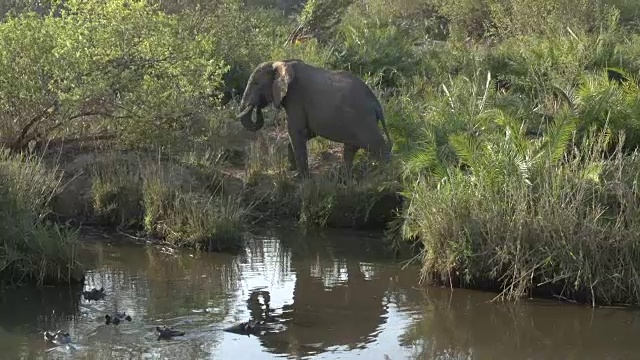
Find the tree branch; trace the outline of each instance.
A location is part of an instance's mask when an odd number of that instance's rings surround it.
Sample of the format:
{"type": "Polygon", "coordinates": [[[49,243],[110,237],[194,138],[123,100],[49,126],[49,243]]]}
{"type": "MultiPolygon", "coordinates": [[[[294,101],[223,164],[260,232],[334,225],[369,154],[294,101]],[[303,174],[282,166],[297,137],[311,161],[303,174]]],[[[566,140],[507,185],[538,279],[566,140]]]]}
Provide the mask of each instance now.
{"type": "Polygon", "coordinates": [[[58,108],[57,101],[55,103],[42,111],[32,118],[23,128],[18,138],[14,140],[11,146],[13,148],[22,148],[24,145],[24,141],[30,129],[35,125],[44,119],[51,116],[58,108]]]}

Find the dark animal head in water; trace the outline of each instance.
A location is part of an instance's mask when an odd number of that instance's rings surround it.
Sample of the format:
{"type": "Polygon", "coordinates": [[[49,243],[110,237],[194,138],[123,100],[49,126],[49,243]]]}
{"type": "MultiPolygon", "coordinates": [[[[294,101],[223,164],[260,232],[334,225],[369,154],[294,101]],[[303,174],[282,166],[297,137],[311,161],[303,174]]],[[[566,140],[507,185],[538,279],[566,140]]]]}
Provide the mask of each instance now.
{"type": "Polygon", "coordinates": [[[224,331],[241,335],[246,335],[248,336],[252,335],[257,336],[261,334],[263,329],[263,325],[261,322],[250,320],[251,321],[244,322],[224,329],[224,331]]]}
{"type": "Polygon", "coordinates": [[[115,325],[119,324],[121,320],[125,320],[130,321],[133,319],[130,316],[125,314],[124,312],[120,313],[116,312],[113,316],[108,315],[105,315],[106,322],[105,322],[108,326],[111,322],[115,325]]]}
{"type": "Polygon", "coordinates": [[[102,299],[105,295],[104,288],[102,287],[99,289],[94,288],[89,291],[83,291],[82,293],[85,299],[89,301],[93,300],[96,301],[102,299]]]}
{"type": "Polygon", "coordinates": [[[167,328],[166,326],[162,327],[164,328],[156,327],[156,329],[159,333],[158,340],[165,339],[170,339],[175,336],[182,336],[186,333],[185,332],[172,329],[173,328],[167,328]]]}
{"type": "Polygon", "coordinates": [[[59,345],[63,344],[67,344],[71,342],[70,334],[68,332],[64,332],[61,330],[59,330],[55,333],[51,333],[47,331],[44,332],[44,337],[45,341],[51,342],[59,345]]]}

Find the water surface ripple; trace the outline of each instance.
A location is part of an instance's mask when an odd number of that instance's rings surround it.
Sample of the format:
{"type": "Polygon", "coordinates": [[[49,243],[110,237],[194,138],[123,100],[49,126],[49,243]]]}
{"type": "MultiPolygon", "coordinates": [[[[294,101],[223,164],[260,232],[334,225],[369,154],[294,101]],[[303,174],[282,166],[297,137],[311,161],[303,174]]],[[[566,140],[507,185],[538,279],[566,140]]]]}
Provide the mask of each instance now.
{"type": "Polygon", "coordinates": [[[331,231],[311,236],[290,231],[272,230],[251,241],[245,252],[237,255],[196,253],[192,251],[174,252],[150,246],[86,241],[98,258],[98,265],[88,273],[85,288],[104,287],[108,296],[103,300],[90,302],[81,297],[81,288],[57,287],[23,287],[0,295],[0,359],[271,359],[275,358],[314,359],[640,359],[640,328],[637,310],[594,309],[545,301],[529,301],[514,305],[490,302],[494,295],[480,292],[425,287],[418,284],[419,270],[416,266],[405,267],[381,256],[377,238],[363,233],[331,231]],[[226,327],[252,319],[261,319],[271,315],[278,327],[273,331],[258,337],[244,336],[222,331],[226,327]],[[68,329],[74,341],[73,347],[47,345],[42,338],[43,330],[68,329]],[[186,332],[184,337],[158,341],[155,328],[165,324],[186,332]],[[104,314],[123,310],[134,319],[116,326],[104,324],[104,314]]]}

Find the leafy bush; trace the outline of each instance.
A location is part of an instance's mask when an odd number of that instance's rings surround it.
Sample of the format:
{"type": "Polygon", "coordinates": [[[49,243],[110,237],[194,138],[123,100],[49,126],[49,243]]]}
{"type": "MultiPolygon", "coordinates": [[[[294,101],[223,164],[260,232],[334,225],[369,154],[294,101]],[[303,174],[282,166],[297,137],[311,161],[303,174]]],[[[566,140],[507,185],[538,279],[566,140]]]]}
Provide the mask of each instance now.
{"type": "Polygon", "coordinates": [[[213,103],[226,68],[216,51],[216,39],[202,32],[200,19],[188,19],[188,14],[166,15],[145,1],[137,0],[82,1],[70,0],[65,2],[65,9],[59,17],[50,16],[42,17],[29,12],[10,18],[0,25],[0,124],[0,139],[15,147],[23,147],[30,139],[62,132],[80,135],[117,131],[126,144],[148,145],[150,140],[181,144],[180,132],[187,132],[194,121],[213,103]]]}
{"type": "Polygon", "coordinates": [[[250,74],[259,63],[270,60],[275,49],[279,49],[285,41],[291,29],[291,24],[274,10],[245,8],[240,0],[229,0],[220,3],[215,7],[215,11],[204,11],[197,13],[198,17],[206,19],[206,27],[203,31],[212,39],[216,39],[215,44],[214,54],[221,57],[228,66],[223,76],[225,96],[241,96],[250,74]]]}
{"type": "Polygon", "coordinates": [[[379,19],[368,19],[355,16],[346,20],[341,26],[337,40],[339,44],[336,58],[333,65],[360,75],[373,74],[382,74],[381,85],[387,87],[396,85],[399,81],[398,75],[411,75],[416,67],[418,59],[412,49],[414,40],[409,32],[389,22],[379,19]]]}
{"type": "Polygon", "coordinates": [[[497,152],[474,154],[480,158],[486,158],[488,163],[476,165],[469,176],[459,171],[450,172],[435,191],[423,180],[413,189],[414,195],[408,214],[410,221],[406,231],[417,231],[423,243],[423,274],[427,279],[501,289],[503,297],[512,299],[542,291],[593,303],[639,303],[639,289],[630,274],[637,268],[637,240],[633,234],[638,230],[635,178],[622,179],[621,174],[632,174],[637,164],[636,153],[630,158],[623,157],[619,147],[610,162],[603,155],[607,137],[589,136],[581,150],[564,162],[553,161],[548,152],[541,156],[536,178],[528,176],[526,163],[510,161],[515,171],[503,173],[504,166],[488,166],[514,157],[512,149],[499,147],[497,152]],[[610,203],[617,204],[615,209],[608,209],[610,203]]]}

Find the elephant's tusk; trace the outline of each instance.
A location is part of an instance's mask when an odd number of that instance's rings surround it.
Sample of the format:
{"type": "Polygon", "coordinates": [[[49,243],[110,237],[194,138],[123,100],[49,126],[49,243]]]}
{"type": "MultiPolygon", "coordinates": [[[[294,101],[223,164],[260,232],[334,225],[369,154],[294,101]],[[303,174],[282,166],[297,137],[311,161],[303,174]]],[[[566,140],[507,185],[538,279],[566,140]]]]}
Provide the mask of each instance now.
{"type": "Polygon", "coordinates": [[[253,106],[252,105],[248,105],[241,113],[237,115],[237,118],[239,118],[243,117],[253,110],[253,106]]]}

